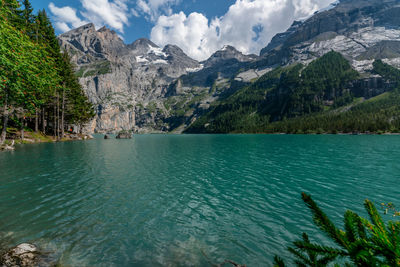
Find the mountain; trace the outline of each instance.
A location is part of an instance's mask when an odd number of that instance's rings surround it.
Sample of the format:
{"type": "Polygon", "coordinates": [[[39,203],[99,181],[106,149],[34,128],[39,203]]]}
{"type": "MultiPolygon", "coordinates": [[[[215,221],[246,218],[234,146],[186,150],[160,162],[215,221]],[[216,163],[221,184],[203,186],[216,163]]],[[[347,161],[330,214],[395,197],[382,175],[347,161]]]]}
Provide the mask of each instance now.
{"type": "MultiPolygon", "coordinates": [[[[171,45],[161,48],[146,39],[140,39],[130,45],[126,45],[115,32],[104,27],[96,31],[94,24],[88,24],[58,36],[60,45],[71,54],[73,63],[77,66],[77,74],[91,102],[95,104],[97,114],[96,118],[89,127],[90,131],[105,132],[111,132],[125,129],[146,130],[147,125],[155,125],[157,114],[152,114],[148,111],[167,94],[169,86],[175,79],[188,72],[201,68],[200,63],[190,58],[178,47],[171,45]]],[[[147,131],[162,130],[162,125],[158,127],[151,127],[147,131]]]]}
{"type": "MultiPolygon", "coordinates": [[[[391,90],[395,81],[384,78],[374,70],[373,63],[377,60],[395,67],[400,67],[400,0],[343,0],[303,20],[294,22],[286,32],[277,34],[265,48],[261,50],[260,55],[245,55],[231,46],[225,46],[202,62],[191,59],[176,45],[168,45],[162,48],[147,39],[140,39],[126,46],[116,33],[104,27],[96,31],[92,23],[61,35],[59,39],[62,47],[70,52],[82,84],[90,99],[97,106],[97,117],[90,126],[91,130],[102,132],[134,129],[138,132],[181,132],[188,128],[194,133],[196,128],[207,132],[207,124],[218,115],[216,111],[223,110],[218,107],[236,100],[245,110],[247,105],[254,105],[252,101],[244,102],[239,99],[258,91],[257,97],[275,99],[276,103],[269,102],[268,107],[274,106],[273,110],[265,107],[265,103],[256,112],[261,112],[262,122],[269,116],[268,123],[277,122],[283,119],[302,116],[316,112],[348,105],[358,97],[369,99],[391,90]],[[321,64],[318,60],[331,51],[335,51],[337,56],[324,58],[325,66],[336,69],[336,63],[340,62],[340,66],[348,66],[358,74],[353,81],[332,79],[331,92],[321,95],[321,91],[310,87],[322,85],[317,78],[311,82],[304,81],[304,77],[296,80],[301,86],[296,90],[288,90],[281,84],[277,84],[276,80],[287,79],[286,75],[293,73],[301,76],[310,64],[321,64]],[[301,100],[289,102],[293,104],[301,104],[302,108],[292,106],[288,107],[282,99],[295,99],[294,95],[301,100]],[[316,107],[312,99],[318,100],[316,107]],[[279,90],[272,86],[279,86],[279,90]]],[[[222,128],[226,127],[222,124],[230,121],[220,122],[222,128]]]]}
{"type": "Polygon", "coordinates": [[[388,63],[399,67],[400,63],[398,59],[400,26],[400,1],[396,0],[342,0],[332,8],[323,12],[318,12],[311,17],[304,21],[297,21],[284,33],[276,35],[268,46],[261,50],[259,65],[285,65],[297,62],[308,62],[323,55],[332,50],[339,52],[349,59],[354,67],[359,71],[364,72],[372,69],[372,63],[374,58],[386,59],[388,63]]]}
{"type": "Polygon", "coordinates": [[[213,54],[205,61],[203,63],[204,67],[211,67],[222,64],[227,65],[227,62],[231,61],[244,62],[249,62],[253,61],[257,59],[257,55],[245,55],[232,46],[226,45],[221,50],[217,51],[213,54]]]}
{"type": "Polygon", "coordinates": [[[226,91],[230,94],[231,86],[230,79],[240,70],[259,57],[255,55],[244,55],[231,46],[226,46],[215,52],[207,61],[199,62],[189,57],[177,45],[166,45],[163,49],[144,37],[130,44],[126,45],[115,32],[105,27],[96,30],[94,25],[90,23],[58,36],[62,48],[71,54],[73,63],[77,66],[77,74],[80,78],[81,83],[91,102],[95,104],[97,115],[95,119],[88,127],[90,131],[101,132],[113,132],[121,130],[133,130],[137,132],[148,132],[181,131],[199,115],[207,103],[215,101],[226,91]],[[217,83],[220,89],[212,91],[211,87],[216,86],[217,83]]]}
{"type": "Polygon", "coordinates": [[[399,125],[400,111],[396,108],[400,103],[395,104],[400,98],[396,89],[400,83],[399,75],[384,75],[388,72],[395,73],[400,65],[400,1],[396,0],[377,1],[373,0],[342,0],[329,8],[316,13],[309,18],[302,21],[295,21],[286,32],[277,34],[265,48],[261,50],[259,58],[249,64],[247,70],[237,75],[236,79],[254,80],[251,84],[244,86],[228,97],[215,102],[185,131],[190,133],[205,132],[219,133],[232,132],[309,132],[318,130],[323,132],[344,131],[389,131],[393,130],[400,131],[399,125]],[[378,65],[383,69],[390,70],[385,72],[379,71],[378,65]],[[265,69],[267,74],[258,75],[265,69]],[[334,127],[329,126],[330,121],[334,127]]]}

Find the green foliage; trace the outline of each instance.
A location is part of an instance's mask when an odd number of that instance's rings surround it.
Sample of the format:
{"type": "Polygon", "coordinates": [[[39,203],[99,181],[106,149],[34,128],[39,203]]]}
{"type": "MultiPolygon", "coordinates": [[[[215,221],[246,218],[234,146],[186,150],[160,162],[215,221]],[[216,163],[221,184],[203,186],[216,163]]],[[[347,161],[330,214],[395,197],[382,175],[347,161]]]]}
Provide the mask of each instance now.
{"type": "Polygon", "coordinates": [[[398,84],[400,81],[400,70],[393,67],[383,62],[381,61],[383,60],[375,60],[373,64],[373,72],[380,75],[385,78],[389,80],[396,81],[398,84]]]}
{"type": "Polygon", "coordinates": [[[346,133],[359,132],[365,133],[368,132],[372,133],[385,132],[399,132],[400,128],[400,106],[397,104],[400,103],[400,94],[396,92],[389,92],[363,102],[356,102],[344,107],[330,111],[308,115],[272,123],[265,127],[265,132],[273,132],[296,133],[299,129],[305,133],[311,133],[320,128],[323,133],[333,133],[342,132],[346,133]]]}
{"type": "Polygon", "coordinates": [[[24,107],[29,114],[37,105],[40,105],[40,96],[43,91],[51,87],[56,87],[59,80],[56,74],[53,70],[54,66],[54,62],[48,55],[46,50],[32,42],[28,36],[17,30],[14,26],[7,22],[6,16],[11,13],[3,6],[0,9],[0,16],[4,19],[0,24],[0,89],[2,89],[0,92],[0,105],[4,105],[6,101],[15,105],[24,107]]]}
{"type": "Polygon", "coordinates": [[[267,73],[252,84],[239,90],[231,96],[212,107],[208,113],[193,124],[186,132],[211,132],[215,133],[238,132],[265,132],[271,123],[326,110],[327,102],[333,102],[337,106],[345,105],[353,100],[346,87],[350,81],[358,78],[358,73],[352,69],[348,61],[340,54],[332,51],[311,63],[306,67],[300,64],[296,64],[285,68],[279,67],[267,73]]]}
{"type": "MultiPolygon", "coordinates": [[[[23,0],[24,9],[21,10],[17,0],[1,0],[0,5],[0,106],[3,112],[3,124],[7,127],[9,116],[12,123],[20,124],[20,119],[24,121],[30,118],[38,119],[38,111],[48,108],[52,110],[56,108],[68,117],[66,121],[62,119],[63,123],[85,122],[93,116],[93,108],[84,94],[73,71],[69,58],[66,53],[61,53],[59,44],[50,21],[45,12],[41,11],[35,16],[29,0],[23,0]],[[68,103],[60,107],[61,100],[68,103]]],[[[0,143],[4,141],[5,129],[3,129],[0,143]]],[[[59,114],[53,114],[53,117],[59,117],[59,114]]]]}
{"type": "MultiPolygon", "coordinates": [[[[400,245],[398,241],[400,240],[400,223],[389,221],[386,225],[375,207],[371,201],[365,199],[365,208],[369,215],[370,220],[363,218],[351,211],[347,211],[344,216],[344,229],[339,229],[327,216],[312,199],[310,195],[303,193],[302,198],[306,205],[312,212],[314,224],[337,246],[329,246],[313,243],[309,239],[307,234],[303,233],[302,240],[294,242],[294,248],[290,247],[288,249],[295,259],[293,263],[297,266],[327,266],[341,257],[341,262],[347,261],[346,265],[365,266],[400,266],[400,245]]],[[[275,266],[285,266],[283,261],[279,257],[275,257],[275,266]]]]}

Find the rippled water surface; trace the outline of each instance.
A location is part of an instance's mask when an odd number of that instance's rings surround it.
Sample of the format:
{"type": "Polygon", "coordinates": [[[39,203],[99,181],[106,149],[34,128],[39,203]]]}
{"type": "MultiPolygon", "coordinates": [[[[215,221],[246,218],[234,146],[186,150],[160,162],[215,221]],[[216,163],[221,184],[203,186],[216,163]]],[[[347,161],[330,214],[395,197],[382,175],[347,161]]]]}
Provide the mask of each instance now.
{"type": "Polygon", "coordinates": [[[270,266],[274,253],[288,258],[285,248],[305,230],[321,241],[325,238],[312,226],[310,214],[301,201],[300,194],[303,190],[311,194],[338,224],[345,209],[351,209],[364,215],[362,203],[366,197],[378,203],[392,201],[399,204],[400,152],[400,136],[310,136],[252,135],[139,135],[130,140],[104,140],[100,138],[91,141],[20,146],[14,153],[0,153],[0,236],[12,245],[25,241],[33,242],[61,257],[61,262],[69,266],[208,266],[229,259],[251,266],[270,266]]]}

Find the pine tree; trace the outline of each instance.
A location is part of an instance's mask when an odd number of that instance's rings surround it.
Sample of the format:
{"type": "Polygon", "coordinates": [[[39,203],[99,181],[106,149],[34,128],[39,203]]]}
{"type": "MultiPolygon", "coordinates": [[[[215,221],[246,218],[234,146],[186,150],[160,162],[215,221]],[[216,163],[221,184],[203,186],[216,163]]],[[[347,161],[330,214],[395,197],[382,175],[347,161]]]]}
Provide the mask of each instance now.
{"type": "Polygon", "coordinates": [[[10,112],[18,107],[22,107],[25,110],[31,111],[33,107],[37,104],[36,94],[53,80],[51,75],[47,76],[49,74],[45,51],[36,46],[28,37],[10,23],[7,17],[12,16],[14,11],[9,9],[10,6],[17,7],[17,1],[7,1],[7,5],[0,6],[0,16],[3,20],[0,24],[0,88],[0,104],[3,108],[3,125],[0,140],[0,144],[4,143],[6,136],[6,130],[8,123],[10,112]]]}
{"type": "MultiPolygon", "coordinates": [[[[294,263],[298,266],[327,266],[339,257],[350,260],[346,265],[353,264],[357,266],[400,266],[400,222],[395,222],[389,221],[386,225],[379,213],[371,201],[365,199],[365,208],[369,215],[370,220],[365,219],[353,212],[347,211],[344,216],[344,230],[337,228],[327,216],[312,199],[310,195],[303,193],[302,198],[306,205],[312,211],[314,224],[320,228],[326,236],[336,244],[336,247],[323,245],[310,242],[308,236],[304,233],[302,240],[294,242],[295,248],[287,248],[295,257],[294,263]]],[[[275,259],[275,266],[285,266],[283,260],[276,256],[275,259]]]]}
{"type": "Polygon", "coordinates": [[[31,4],[29,0],[23,0],[23,4],[24,8],[22,11],[22,18],[24,23],[25,33],[33,39],[35,38],[35,24],[34,26],[35,21],[35,17],[33,14],[33,9],[31,4]]]}

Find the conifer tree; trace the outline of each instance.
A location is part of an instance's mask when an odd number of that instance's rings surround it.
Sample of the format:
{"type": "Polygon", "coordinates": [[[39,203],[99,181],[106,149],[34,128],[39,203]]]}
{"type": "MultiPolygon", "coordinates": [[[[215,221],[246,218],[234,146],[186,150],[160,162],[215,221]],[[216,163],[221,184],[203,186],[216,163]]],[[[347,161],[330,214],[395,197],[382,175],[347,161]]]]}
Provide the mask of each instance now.
{"type": "MultiPolygon", "coordinates": [[[[310,242],[307,234],[303,234],[302,240],[294,242],[295,248],[288,248],[289,252],[296,256],[294,262],[296,266],[330,266],[339,257],[343,263],[347,260],[346,266],[400,266],[400,222],[389,221],[386,225],[376,208],[371,201],[366,200],[364,205],[367,212],[369,214],[370,220],[363,218],[351,211],[347,211],[344,216],[344,229],[339,229],[319,207],[309,195],[303,193],[302,198],[306,205],[312,211],[314,224],[319,227],[326,236],[337,245],[335,246],[319,244],[310,242]]],[[[283,260],[276,255],[274,266],[282,267],[286,265],[283,260]]]]}
{"type": "Polygon", "coordinates": [[[23,0],[23,6],[24,8],[21,13],[24,25],[25,31],[25,33],[33,39],[35,38],[35,28],[34,30],[35,17],[33,13],[33,9],[31,4],[29,0],[23,0]]]}
{"type": "Polygon", "coordinates": [[[21,10],[19,3],[15,0],[0,0],[0,112],[2,124],[0,138],[0,145],[4,143],[9,122],[16,126],[22,126],[21,133],[23,138],[23,128],[27,120],[35,119],[35,130],[38,131],[39,121],[39,111],[42,111],[42,128],[45,132],[45,121],[47,116],[47,121],[54,120],[53,126],[54,136],[63,137],[66,120],[70,123],[84,123],[94,115],[92,106],[83,92],[74,71],[67,53],[61,53],[56,35],[49,19],[44,11],[40,11],[36,17],[32,13],[32,8],[29,0],[23,1],[25,9],[21,10]],[[54,114],[49,114],[49,110],[54,110],[54,114]]]}

